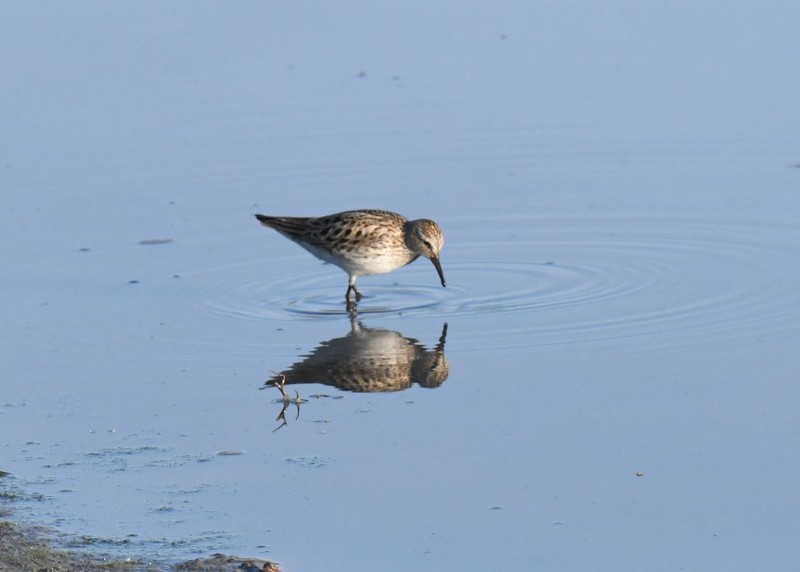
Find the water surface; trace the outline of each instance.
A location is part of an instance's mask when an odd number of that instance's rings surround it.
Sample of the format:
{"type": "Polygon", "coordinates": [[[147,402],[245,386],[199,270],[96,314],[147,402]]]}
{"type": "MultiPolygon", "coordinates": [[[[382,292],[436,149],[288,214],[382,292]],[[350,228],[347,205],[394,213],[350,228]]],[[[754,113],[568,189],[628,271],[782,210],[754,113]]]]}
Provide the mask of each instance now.
{"type": "Polygon", "coordinates": [[[25,494],[18,515],[124,555],[175,560],[221,552],[270,558],[293,570],[353,569],[608,570],[792,569],[796,561],[798,395],[795,362],[800,332],[800,195],[796,5],[751,10],[746,4],[653,6],[489,3],[471,6],[257,4],[224,11],[212,4],[137,4],[137,9],[87,2],[65,8],[18,5],[2,30],[6,136],[0,146],[3,318],[0,467],[25,494]],[[345,275],[255,222],[252,213],[314,215],[354,208],[380,208],[437,220],[447,237],[442,257],[447,289],[426,261],[358,282],[365,296],[355,317],[344,309],[345,275]],[[266,383],[286,375],[286,397],[266,383]]]}

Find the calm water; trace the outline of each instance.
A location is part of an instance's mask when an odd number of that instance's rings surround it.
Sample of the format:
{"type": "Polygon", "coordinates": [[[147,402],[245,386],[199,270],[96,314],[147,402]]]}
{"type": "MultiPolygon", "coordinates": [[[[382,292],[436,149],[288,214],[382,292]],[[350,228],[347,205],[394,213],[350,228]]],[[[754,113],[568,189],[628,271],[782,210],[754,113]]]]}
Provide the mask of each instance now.
{"type": "Polygon", "coordinates": [[[800,416],[796,361],[800,330],[800,137],[797,5],[707,4],[585,6],[557,3],[320,5],[309,3],[238,5],[137,3],[136,7],[91,3],[10,6],[0,34],[4,136],[0,142],[0,213],[3,307],[0,469],[13,474],[0,483],[22,493],[18,517],[93,538],[100,550],[178,560],[219,551],[278,560],[289,570],[351,569],[480,570],[791,570],[796,566],[800,416]],[[256,222],[251,214],[323,214],[351,208],[383,208],[438,221],[447,237],[442,259],[447,289],[427,261],[358,282],[365,298],[355,319],[343,311],[346,276],[256,222]],[[288,403],[265,382],[286,374],[288,403]]]}

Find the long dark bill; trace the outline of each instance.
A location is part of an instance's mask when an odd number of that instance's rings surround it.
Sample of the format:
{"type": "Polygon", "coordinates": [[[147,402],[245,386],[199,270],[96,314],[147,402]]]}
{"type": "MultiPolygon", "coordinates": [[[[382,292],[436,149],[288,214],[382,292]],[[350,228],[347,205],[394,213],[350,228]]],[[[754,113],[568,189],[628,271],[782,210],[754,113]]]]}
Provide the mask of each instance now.
{"type": "Polygon", "coordinates": [[[442,286],[445,287],[446,285],[445,279],[443,273],[438,257],[434,257],[430,259],[436,269],[441,281],[442,286]]]}

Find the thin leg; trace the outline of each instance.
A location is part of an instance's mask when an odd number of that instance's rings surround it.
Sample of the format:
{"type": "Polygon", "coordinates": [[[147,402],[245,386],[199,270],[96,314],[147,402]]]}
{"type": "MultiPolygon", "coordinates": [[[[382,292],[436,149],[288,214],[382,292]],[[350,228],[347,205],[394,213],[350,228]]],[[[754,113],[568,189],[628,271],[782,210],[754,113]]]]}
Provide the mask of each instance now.
{"type": "Polygon", "coordinates": [[[348,288],[346,294],[346,300],[350,302],[350,295],[351,291],[355,293],[355,301],[359,301],[363,298],[361,294],[356,287],[355,283],[356,277],[350,277],[348,288]]]}
{"type": "Polygon", "coordinates": [[[345,298],[346,298],[346,307],[347,311],[353,314],[357,311],[357,302],[361,300],[362,296],[358,290],[355,285],[355,277],[350,277],[349,283],[345,298]],[[354,296],[355,300],[352,300],[350,295],[352,290],[356,296],[354,296]]]}

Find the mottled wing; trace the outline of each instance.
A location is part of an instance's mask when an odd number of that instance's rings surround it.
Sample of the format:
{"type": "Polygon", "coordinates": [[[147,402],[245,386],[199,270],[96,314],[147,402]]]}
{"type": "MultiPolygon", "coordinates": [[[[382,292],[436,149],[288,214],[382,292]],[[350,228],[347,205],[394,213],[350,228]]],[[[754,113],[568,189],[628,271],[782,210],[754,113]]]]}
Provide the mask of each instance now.
{"type": "Polygon", "coordinates": [[[307,231],[309,221],[314,220],[309,217],[284,217],[270,216],[259,214],[255,214],[256,218],[264,225],[274,229],[280,232],[293,240],[298,239],[302,240],[307,231]]]}
{"type": "Polygon", "coordinates": [[[348,211],[320,217],[274,217],[262,215],[255,215],[261,223],[275,229],[296,242],[303,242],[311,246],[337,254],[349,251],[361,245],[379,245],[387,236],[387,225],[401,229],[406,220],[404,217],[387,211],[373,210],[360,210],[356,211],[348,211]]]}

